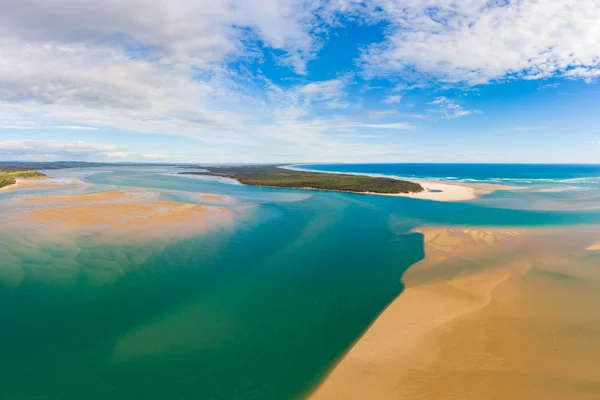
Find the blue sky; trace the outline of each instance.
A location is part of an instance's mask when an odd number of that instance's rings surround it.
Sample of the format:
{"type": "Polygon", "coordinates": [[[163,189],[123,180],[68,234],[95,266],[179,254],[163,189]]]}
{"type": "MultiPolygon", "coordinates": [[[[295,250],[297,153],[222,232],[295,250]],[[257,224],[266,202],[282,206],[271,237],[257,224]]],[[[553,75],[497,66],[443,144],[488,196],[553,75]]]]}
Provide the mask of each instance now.
{"type": "Polygon", "coordinates": [[[0,15],[0,160],[51,160],[176,162],[511,162],[600,163],[600,28],[600,3],[575,0],[534,1],[444,0],[297,1],[277,0],[214,0],[210,1],[112,0],[97,4],[72,0],[26,0],[6,7],[0,15]]]}

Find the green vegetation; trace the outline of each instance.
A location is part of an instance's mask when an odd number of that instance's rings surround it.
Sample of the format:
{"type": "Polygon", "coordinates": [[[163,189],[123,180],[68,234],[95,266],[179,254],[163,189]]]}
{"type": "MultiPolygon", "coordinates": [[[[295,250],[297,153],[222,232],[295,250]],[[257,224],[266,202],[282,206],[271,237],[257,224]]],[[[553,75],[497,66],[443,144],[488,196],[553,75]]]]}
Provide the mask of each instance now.
{"type": "Polygon", "coordinates": [[[0,170],[0,188],[16,183],[16,179],[21,178],[37,178],[46,177],[46,175],[42,173],[32,170],[0,170]]]}
{"type": "Polygon", "coordinates": [[[365,193],[376,193],[387,194],[420,192],[424,190],[418,183],[389,178],[356,175],[298,171],[283,169],[276,166],[233,166],[231,167],[203,167],[208,171],[188,172],[183,172],[179,174],[204,175],[218,176],[235,179],[244,185],[285,188],[296,188],[365,193]]]}

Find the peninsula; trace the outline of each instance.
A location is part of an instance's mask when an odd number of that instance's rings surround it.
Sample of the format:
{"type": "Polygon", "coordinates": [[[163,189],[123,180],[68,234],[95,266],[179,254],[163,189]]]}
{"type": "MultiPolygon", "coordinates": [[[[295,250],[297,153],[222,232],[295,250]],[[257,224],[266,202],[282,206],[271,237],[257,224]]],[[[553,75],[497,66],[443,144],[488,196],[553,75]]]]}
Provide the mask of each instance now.
{"type": "Polygon", "coordinates": [[[216,176],[234,179],[243,184],[253,186],[284,188],[291,188],[348,192],[359,193],[390,194],[402,194],[423,192],[424,188],[417,183],[390,178],[365,176],[361,175],[313,172],[284,169],[277,166],[259,166],[253,165],[251,166],[201,167],[203,171],[181,172],[179,174],[216,176]]]}
{"type": "Polygon", "coordinates": [[[15,184],[17,181],[17,179],[34,178],[42,178],[47,176],[42,173],[38,172],[34,170],[0,170],[0,188],[15,184]]]}

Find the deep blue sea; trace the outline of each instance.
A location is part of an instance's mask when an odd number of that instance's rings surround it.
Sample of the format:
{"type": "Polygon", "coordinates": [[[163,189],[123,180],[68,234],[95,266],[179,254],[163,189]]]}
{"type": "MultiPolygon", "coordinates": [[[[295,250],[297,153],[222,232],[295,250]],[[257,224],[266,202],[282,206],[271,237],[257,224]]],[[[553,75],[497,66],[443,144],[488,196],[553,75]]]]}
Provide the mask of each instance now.
{"type": "Polygon", "coordinates": [[[305,169],[336,172],[346,172],[383,175],[413,178],[437,179],[453,181],[512,184],[579,183],[600,184],[600,165],[505,164],[300,164],[296,166],[305,169]]]}

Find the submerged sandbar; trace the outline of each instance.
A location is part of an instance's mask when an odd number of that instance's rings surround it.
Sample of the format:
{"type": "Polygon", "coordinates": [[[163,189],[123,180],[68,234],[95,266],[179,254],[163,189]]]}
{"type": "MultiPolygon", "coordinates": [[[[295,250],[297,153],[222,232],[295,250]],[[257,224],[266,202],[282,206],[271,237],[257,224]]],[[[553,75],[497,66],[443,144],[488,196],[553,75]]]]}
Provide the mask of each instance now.
{"type": "Polygon", "coordinates": [[[112,236],[127,237],[132,240],[190,235],[203,232],[212,227],[231,222],[231,212],[222,206],[203,205],[183,202],[158,200],[159,193],[148,190],[123,190],[71,195],[52,195],[22,196],[12,200],[21,214],[10,219],[11,226],[17,228],[26,226],[40,233],[60,232],[69,235],[96,233],[107,238],[112,236]]]}

